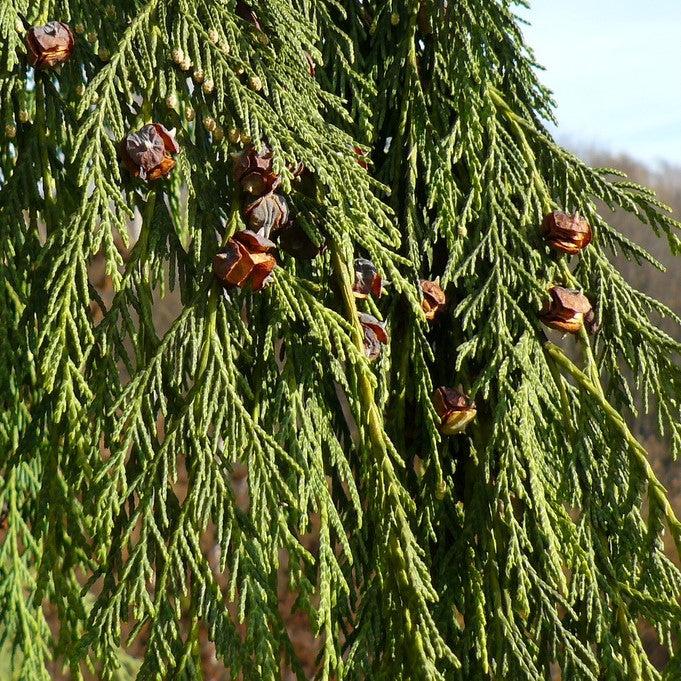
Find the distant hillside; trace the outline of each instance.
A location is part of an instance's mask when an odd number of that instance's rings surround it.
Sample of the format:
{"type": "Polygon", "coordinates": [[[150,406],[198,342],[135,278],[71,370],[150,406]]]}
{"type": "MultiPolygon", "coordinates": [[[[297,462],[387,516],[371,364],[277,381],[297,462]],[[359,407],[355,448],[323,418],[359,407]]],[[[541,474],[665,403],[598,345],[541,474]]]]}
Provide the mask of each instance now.
{"type": "MultiPolygon", "coordinates": [[[[668,269],[664,273],[647,264],[641,265],[618,258],[618,267],[627,280],[638,289],[662,301],[676,313],[681,315],[681,258],[669,255],[666,240],[658,238],[650,228],[642,224],[632,215],[619,212],[609,218],[610,222],[647,250],[668,269]]],[[[617,168],[625,172],[634,181],[654,189],[661,201],[671,207],[676,218],[681,220],[681,167],[668,165],[653,170],[625,155],[616,156],[596,151],[582,151],[579,155],[594,166],[617,168]]],[[[656,473],[669,492],[671,503],[677,514],[681,514],[681,463],[670,459],[668,447],[657,435],[654,416],[640,417],[637,423],[632,424],[637,436],[645,445],[656,473]]],[[[657,645],[654,634],[646,635],[649,650],[661,669],[667,658],[667,652],[657,645]]],[[[665,327],[672,336],[681,341],[681,328],[669,322],[665,327]]],[[[671,549],[667,554],[674,560],[675,552],[671,549]]]]}
{"type": "MultiPolygon", "coordinates": [[[[667,272],[663,273],[648,265],[640,266],[635,263],[621,259],[620,268],[623,274],[633,285],[667,304],[676,314],[681,314],[681,260],[669,255],[667,241],[657,238],[650,228],[642,224],[631,214],[620,212],[610,218],[610,222],[647,250],[667,268],[667,272]]],[[[625,155],[613,155],[601,152],[588,151],[578,154],[594,166],[616,168],[623,171],[634,181],[654,189],[661,201],[671,207],[676,218],[681,220],[681,166],[666,165],[654,170],[625,155]]],[[[680,329],[670,324],[667,330],[681,341],[680,329]]]]}

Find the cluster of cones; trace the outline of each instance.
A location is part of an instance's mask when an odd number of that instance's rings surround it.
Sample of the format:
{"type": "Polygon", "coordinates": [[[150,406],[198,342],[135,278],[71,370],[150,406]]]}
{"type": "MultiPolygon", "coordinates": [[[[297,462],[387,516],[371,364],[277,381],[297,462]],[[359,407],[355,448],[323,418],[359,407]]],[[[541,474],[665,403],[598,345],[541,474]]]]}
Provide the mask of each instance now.
{"type": "MultiPolygon", "coordinates": [[[[282,178],[274,171],[272,153],[266,148],[260,151],[250,147],[234,159],[234,178],[246,195],[251,197],[242,211],[249,228],[235,233],[214,257],[213,268],[216,278],[225,287],[251,287],[255,292],[263,289],[270,280],[277,263],[274,253],[278,247],[298,258],[312,259],[323,251],[291,217],[287,201],[278,191],[282,178]]],[[[120,153],[124,165],[133,176],[152,181],[166,177],[175,167],[174,157],[180,150],[173,131],[156,122],[127,135],[120,145],[120,153]]],[[[554,284],[549,290],[550,301],[539,314],[540,321],[551,328],[574,334],[581,332],[582,328],[593,331],[596,325],[592,304],[583,292],[554,284]]],[[[43,26],[34,26],[27,31],[26,43],[28,62],[38,70],[58,66],[69,59],[75,46],[74,33],[64,22],[53,21],[43,26]]],[[[555,211],[545,216],[541,227],[542,235],[552,250],[573,255],[587,247],[592,239],[592,229],[587,220],[578,214],[555,211]]],[[[441,420],[439,429],[445,434],[460,432],[476,415],[475,403],[461,391],[446,387],[438,387],[433,396],[434,407],[441,420]]],[[[358,298],[379,297],[383,290],[381,277],[371,260],[360,258],[355,261],[354,295],[358,298]]],[[[369,313],[359,312],[359,320],[364,336],[365,355],[373,362],[389,339],[385,324],[369,313]]],[[[422,310],[431,323],[446,306],[446,297],[438,281],[421,280],[422,310]]],[[[257,17],[248,4],[239,2],[238,14],[259,28],[257,17]]],[[[306,171],[302,164],[291,170],[295,178],[306,171]]],[[[367,167],[359,149],[358,162],[367,167]]]]}
{"type": "MultiPolygon", "coordinates": [[[[282,178],[274,171],[272,155],[268,148],[258,151],[252,146],[234,158],[234,178],[249,199],[245,204],[243,211],[248,228],[233,235],[216,255],[213,264],[214,275],[223,286],[251,287],[255,292],[263,289],[270,280],[277,263],[274,253],[278,247],[298,259],[312,259],[324,251],[324,245],[317,245],[291,217],[287,201],[278,191],[282,178]]],[[[294,178],[301,176],[306,170],[300,163],[292,172],[294,178]]]]}
{"type": "MultiPolygon", "coordinates": [[[[554,285],[549,289],[550,301],[539,314],[540,319],[546,326],[568,333],[577,334],[585,327],[589,332],[595,332],[597,327],[592,304],[583,292],[558,285],[554,285]]],[[[555,211],[546,215],[542,223],[541,232],[551,249],[570,255],[577,254],[592,242],[592,230],[588,221],[577,213],[572,214],[561,211],[555,211]]]]}
{"type": "MultiPolygon", "coordinates": [[[[574,334],[579,333],[584,328],[590,332],[595,332],[597,327],[592,304],[582,291],[570,289],[559,285],[554,285],[549,288],[550,301],[539,314],[541,322],[551,328],[574,334]]],[[[551,249],[570,255],[577,254],[592,242],[592,230],[588,221],[577,213],[572,214],[561,211],[554,211],[544,217],[541,227],[542,235],[551,249]]],[[[433,404],[440,421],[440,430],[445,436],[461,432],[477,413],[475,402],[461,390],[441,386],[436,389],[433,395],[433,404]]],[[[425,287],[433,282],[421,282],[424,295],[423,303],[425,312],[430,300],[425,287]]],[[[441,292],[439,286],[429,293],[436,299],[441,292]]]]}
{"type": "MultiPolygon", "coordinates": [[[[451,435],[463,431],[468,423],[474,419],[477,412],[474,401],[460,390],[446,387],[438,387],[433,394],[433,404],[440,420],[439,429],[444,435],[451,435]]],[[[371,260],[360,258],[354,262],[355,277],[353,285],[353,293],[356,298],[362,300],[372,296],[378,299],[383,291],[382,278],[371,260]]],[[[385,323],[370,314],[361,311],[358,316],[364,337],[364,351],[371,362],[380,356],[382,346],[389,341],[385,323]]],[[[421,302],[422,309],[427,320],[432,323],[446,307],[446,296],[438,281],[419,280],[422,297],[421,302]]]]}

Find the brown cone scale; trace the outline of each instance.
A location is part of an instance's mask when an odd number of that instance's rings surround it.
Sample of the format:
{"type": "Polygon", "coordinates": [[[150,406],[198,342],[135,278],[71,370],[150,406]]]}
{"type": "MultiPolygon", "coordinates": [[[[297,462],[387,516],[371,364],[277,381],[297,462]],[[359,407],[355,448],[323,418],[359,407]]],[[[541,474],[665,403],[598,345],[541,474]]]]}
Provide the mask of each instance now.
{"type": "Polygon", "coordinates": [[[255,232],[262,233],[265,237],[269,237],[271,233],[276,233],[284,228],[289,219],[289,214],[288,205],[285,199],[278,194],[271,192],[257,198],[248,204],[244,210],[244,215],[248,223],[249,229],[255,232]]]}
{"type": "Polygon", "coordinates": [[[382,345],[387,343],[389,339],[387,332],[385,328],[385,323],[380,321],[372,315],[365,313],[359,313],[358,316],[364,336],[364,346],[365,354],[369,360],[374,361],[380,354],[382,345]]]}
{"type": "Polygon", "coordinates": [[[26,42],[27,53],[29,64],[37,69],[51,68],[62,64],[68,60],[73,51],[75,43],[74,35],[70,27],[65,23],[57,21],[52,21],[42,26],[33,26],[27,31],[26,42]]]}
{"type": "Polygon", "coordinates": [[[171,172],[175,165],[174,155],[181,151],[175,139],[174,130],[169,130],[159,123],[153,123],[144,126],[136,132],[128,133],[121,145],[121,155],[124,164],[131,174],[144,180],[154,181],[166,176],[171,172]]]}
{"type": "Polygon", "coordinates": [[[444,292],[440,286],[436,281],[420,280],[420,286],[423,297],[421,305],[427,320],[432,322],[442,311],[446,304],[446,297],[444,292]]]}
{"type": "Polygon", "coordinates": [[[275,244],[258,234],[246,230],[236,233],[233,238],[229,239],[224,248],[213,257],[213,271],[215,276],[222,285],[226,287],[236,286],[243,287],[250,285],[253,291],[260,291],[270,282],[272,272],[276,266],[276,260],[271,253],[275,249],[275,244]]]}
{"type": "Polygon", "coordinates": [[[280,178],[273,170],[272,152],[266,147],[259,152],[252,145],[235,157],[233,170],[235,179],[240,185],[244,191],[255,196],[261,196],[276,189],[280,183],[280,178]]]}
{"type": "Polygon", "coordinates": [[[539,314],[540,321],[548,327],[568,333],[576,334],[581,330],[585,323],[591,324],[594,317],[592,306],[587,297],[580,291],[565,288],[561,286],[553,286],[549,291],[551,300],[539,314]]]}
{"type": "Polygon", "coordinates": [[[441,386],[436,389],[433,394],[433,404],[436,412],[440,418],[440,432],[445,435],[450,435],[462,432],[468,424],[475,418],[477,411],[474,401],[461,391],[452,388],[441,386]]]}
{"type": "Polygon", "coordinates": [[[560,211],[555,211],[544,216],[541,229],[542,234],[551,248],[555,250],[574,255],[588,246],[592,239],[592,230],[588,221],[577,213],[571,214],[560,211]]]}
{"type": "Polygon", "coordinates": [[[382,290],[382,279],[375,265],[370,260],[363,258],[359,258],[354,261],[355,279],[352,288],[354,296],[359,299],[364,299],[371,295],[378,298],[381,294],[382,290]]]}

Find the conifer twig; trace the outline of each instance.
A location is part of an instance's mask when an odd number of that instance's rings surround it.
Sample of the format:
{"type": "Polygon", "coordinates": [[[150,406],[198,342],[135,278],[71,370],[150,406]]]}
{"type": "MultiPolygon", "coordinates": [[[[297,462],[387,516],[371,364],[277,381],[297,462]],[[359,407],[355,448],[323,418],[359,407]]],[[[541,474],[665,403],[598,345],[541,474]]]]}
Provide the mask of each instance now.
{"type": "Polygon", "coordinates": [[[595,385],[591,378],[574,365],[570,359],[554,344],[547,341],[544,345],[545,351],[556,364],[571,375],[577,382],[580,387],[591,395],[602,409],[610,421],[620,432],[634,455],[637,464],[644,475],[654,500],[662,508],[666,518],[679,554],[681,557],[681,524],[669,502],[667,491],[657,478],[648,460],[647,452],[631,432],[623,418],[604,396],[601,388],[595,385]]]}

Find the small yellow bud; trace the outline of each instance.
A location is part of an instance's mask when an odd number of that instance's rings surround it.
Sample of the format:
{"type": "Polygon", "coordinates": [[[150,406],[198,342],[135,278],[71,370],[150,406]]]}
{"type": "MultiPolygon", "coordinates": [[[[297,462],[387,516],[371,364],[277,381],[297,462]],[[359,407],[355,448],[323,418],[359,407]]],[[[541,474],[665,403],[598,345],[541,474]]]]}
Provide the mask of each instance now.
{"type": "Polygon", "coordinates": [[[213,132],[213,137],[214,141],[219,142],[223,140],[224,138],[224,131],[222,127],[218,125],[213,132]]]}
{"type": "Polygon", "coordinates": [[[269,44],[269,39],[268,37],[265,33],[262,32],[258,33],[257,38],[258,42],[262,45],[265,46],[269,44]]]}
{"type": "Polygon", "coordinates": [[[212,28],[208,30],[207,35],[208,39],[210,43],[215,44],[219,41],[220,37],[217,31],[213,28],[212,28]]]}
{"type": "Polygon", "coordinates": [[[90,44],[94,44],[97,40],[97,35],[96,33],[91,31],[87,33],[86,38],[86,39],[90,44]]]}
{"type": "Polygon", "coordinates": [[[207,95],[212,93],[214,89],[214,84],[213,80],[209,79],[205,81],[204,82],[202,88],[203,92],[207,95]]]}
{"type": "Polygon", "coordinates": [[[105,9],[105,13],[107,17],[111,18],[115,17],[116,13],[116,8],[112,4],[108,4],[105,9]]]}
{"type": "Polygon", "coordinates": [[[109,50],[105,48],[101,48],[98,52],[98,56],[100,60],[104,61],[108,61],[109,60],[111,55],[110,54],[109,50]]]}
{"type": "Polygon", "coordinates": [[[465,225],[462,225],[457,228],[457,233],[460,237],[464,238],[468,235],[468,231],[465,225]]]}
{"type": "Polygon", "coordinates": [[[193,73],[193,80],[198,84],[199,84],[203,83],[204,79],[204,74],[203,70],[199,69],[195,69],[193,73]]]}
{"type": "Polygon", "coordinates": [[[75,89],[75,93],[78,97],[82,97],[85,91],[85,87],[82,83],[78,85],[77,85],[75,89]]]}
{"type": "Polygon", "coordinates": [[[252,140],[251,136],[246,133],[242,132],[241,134],[240,132],[240,140],[244,146],[248,146],[251,142],[252,140]]]}
{"type": "Polygon", "coordinates": [[[393,12],[390,17],[390,21],[392,26],[398,26],[400,22],[400,17],[398,13],[393,12]]]}
{"type": "Polygon", "coordinates": [[[11,124],[7,124],[5,127],[5,136],[10,139],[12,139],[16,137],[17,130],[15,125],[11,124]]]}
{"type": "Polygon", "coordinates": [[[203,119],[203,125],[207,131],[212,132],[216,129],[217,125],[215,119],[209,116],[205,116],[203,119]]]}
{"type": "Polygon", "coordinates": [[[20,122],[25,123],[29,121],[29,112],[26,110],[21,109],[18,116],[20,122]]]}
{"type": "Polygon", "coordinates": [[[180,69],[184,71],[188,71],[191,68],[192,64],[191,60],[187,57],[179,64],[180,69]]]}
{"type": "Polygon", "coordinates": [[[249,86],[252,90],[257,91],[258,91],[262,90],[263,86],[263,84],[261,80],[258,76],[252,76],[249,80],[249,86]]]}
{"type": "Polygon", "coordinates": [[[230,128],[228,131],[227,135],[230,142],[234,144],[238,143],[240,139],[240,133],[238,129],[234,128],[230,128]]]}
{"type": "Polygon", "coordinates": [[[183,50],[177,48],[172,51],[171,56],[172,60],[177,64],[181,64],[184,60],[185,58],[183,50]]]}
{"type": "Polygon", "coordinates": [[[185,119],[190,122],[194,120],[195,118],[195,111],[193,108],[189,107],[185,110],[185,119]]]}
{"type": "Polygon", "coordinates": [[[83,24],[78,22],[75,26],[75,32],[79,35],[83,35],[85,32],[85,28],[83,24]]]}
{"type": "Polygon", "coordinates": [[[166,106],[171,109],[176,109],[178,104],[178,100],[176,96],[177,95],[171,94],[173,95],[168,95],[165,100],[166,106]]]}

